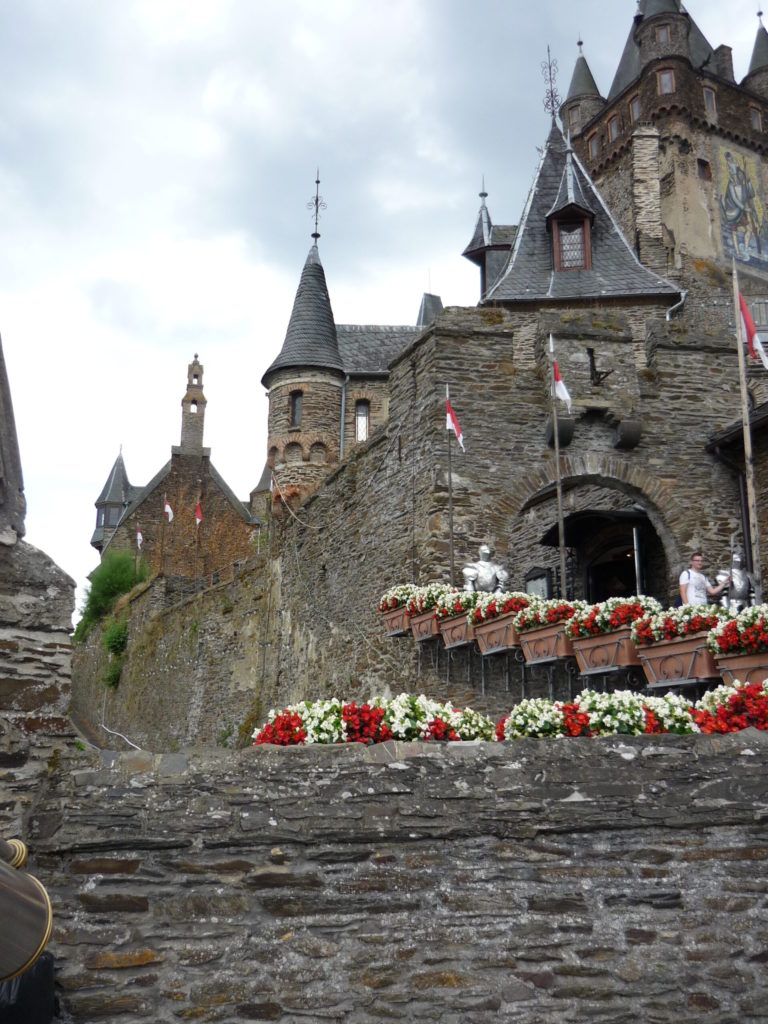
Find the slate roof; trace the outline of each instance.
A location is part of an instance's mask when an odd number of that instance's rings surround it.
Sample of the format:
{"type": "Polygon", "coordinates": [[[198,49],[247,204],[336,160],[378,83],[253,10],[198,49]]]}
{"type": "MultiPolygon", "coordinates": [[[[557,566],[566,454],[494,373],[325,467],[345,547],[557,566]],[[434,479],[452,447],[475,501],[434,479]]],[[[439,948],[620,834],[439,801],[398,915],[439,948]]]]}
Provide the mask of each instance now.
{"type": "Polygon", "coordinates": [[[580,52],[575,65],[568,93],[566,102],[580,97],[591,96],[600,97],[599,91],[585,57],[580,52]]]}
{"type": "MultiPolygon", "coordinates": [[[[640,19],[662,13],[688,13],[684,5],[676,0],[641,0],[607,99],[609,103],[639,77],[644,64],[639,48],[634,38],[635,24],[640,19]]],[[[694,68],[716,73],[713,49],[689,14],[690,23],[689,42],[691,62],[694,68]]]]}
{"type": "Polygon", "coordinates": [[[106,482],[100,494],[95,503],[96,507],[105,504],[119,504],[123,505],[130,501],[133,495],[138,489],[132,486],[128,479],[122,453],[119,453],[106,482]]]}
{"type": "Polygon", "coordinates": [[[761,21],[758,28],[750,64],[747,77],[756,71],[765,68],[768,64],[768,33],[761,21]]]}
{"type": "Polygon", "coordinates": [[[387,375],[389,363],[416,338],[421,329],[415,326],[339,325],[337,329],[338,346],[345,373],[352,375],[387,375]]]}
{"type": "Polygon", "coordinates": [[[567,299],[597,299],[645,296],[676,296],[680,291],[666,280],[644,267],[628,244],[586,171],[568,145],[557,125],[553,123],[516,237],[514,247],[503,271],[483,301],[520,302],[567,299]],[[555,272],[553,264],[552,238],[547,226],[547,219],[563,196],[567,198],[570,188],[572,196],[580,196],[576,204],[594,213],[591,231],[592,269],[555,272]]]}
{"type": "Polygon", "coordinates": [[[425,327],[434,322],[437,317],[443,310],[443,304],[440,296],[429,293],[424,293],[421,303],[417,320],[417,326],[421,328],[425,327]]]}
{"type": "Polygon", "coordinates": [[[492,243],[492,224],[490,215],[485,200],[488,195],[484,191],[480,193],[481,200],[481,204],[475,229],[472,238],[461,255],[468,256],[489,247],[492,243]]]}
{"type": "Polygon", "coordinates": [[[262,377],[262,384],[267,388],[270,376],[277,370],[285,368],[310,367],[343,372],[344,368],[338,348],[337,333],[324,273],[317,246],[313,244],[310,250],[301,275],[285,339],[281,351],[262,377]]]}

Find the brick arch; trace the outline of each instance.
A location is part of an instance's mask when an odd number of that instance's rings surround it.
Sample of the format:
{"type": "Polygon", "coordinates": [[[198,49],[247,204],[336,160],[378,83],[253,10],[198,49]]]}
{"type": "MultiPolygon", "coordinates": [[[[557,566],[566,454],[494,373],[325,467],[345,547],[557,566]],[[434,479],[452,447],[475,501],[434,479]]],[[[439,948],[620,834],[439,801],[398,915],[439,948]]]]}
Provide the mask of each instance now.
{"type": "MultiPolygon", "coordinates": [[[[582,455],[561,455],[561,479],[564,485],[576,483],[599,486],[620,491],[641,501],[655,530],[663,545],[669,565],[675,565],[681,562],[680,548],[667,521],[667,515],[664,510],[667,503],[667,489],[649,472],[610,455],[597,453],[582,455]]],[[[527,474],[520,479],[516,487],[517,508],[516,515],[520,515],[536,503],[536,499],[553,490],[556,484],[553,466],[544,465],[535,472],[527,474]]]]}

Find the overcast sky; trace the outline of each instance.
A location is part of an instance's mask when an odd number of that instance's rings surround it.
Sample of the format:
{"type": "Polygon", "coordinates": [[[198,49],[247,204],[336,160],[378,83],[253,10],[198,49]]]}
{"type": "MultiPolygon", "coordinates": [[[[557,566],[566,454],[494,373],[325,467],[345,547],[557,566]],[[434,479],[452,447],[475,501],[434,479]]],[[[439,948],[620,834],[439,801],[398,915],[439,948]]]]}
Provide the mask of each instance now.
{"type": "MultiPolygon", "coordinates": [[[[28,506],[26,539],[49,555],[81,585],[99,560],[89,543],[95,523],[94,502],[121,447],[132,484],[145,485],[178,445],[187,365],[197,351],[204,366],[205,436],[214,464],[243,500],[259,479],[266,456],[266,402],[259,378],[281,347],[313,227],[308,207],[318,165],[325,202],[319,245],[337,323],[414,323],[423,291],[439,293],[445,305],[477,302],[478,270],[459,256],[474,230],[483,175],[492,219],[517,224],[548,128],[541,64],[549,47],[559,66],[558,90],[566,96],[580,38],[599,89],[607,94],[635,12],[635,0],[538,0],[213,0],[4,0],[0,5],[0,232],[0,328],[15,410],[28,506]]],[[[754,0],[691,0],[687,7],[712,46],[731,44],[737,81],[746,74],[757,28],[754,0]]]]}

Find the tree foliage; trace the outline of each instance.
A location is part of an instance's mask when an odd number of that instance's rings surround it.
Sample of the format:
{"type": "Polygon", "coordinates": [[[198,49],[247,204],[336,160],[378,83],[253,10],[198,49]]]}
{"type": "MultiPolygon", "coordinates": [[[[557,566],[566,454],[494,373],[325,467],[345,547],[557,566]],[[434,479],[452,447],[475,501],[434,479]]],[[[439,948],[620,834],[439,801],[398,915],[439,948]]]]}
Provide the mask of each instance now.
{"type": "Polygon", "coordinates": [[[90,586],[87,590],[79,621],[74,631],[74,642],[83,642],[93,627],[111,612],[118,598],[129,591],[138,583],[146,579],[149,573],[146,564],[142,561],[137,561],[129,550],[109,552],[101,563],[90,576],[90,586]]]}

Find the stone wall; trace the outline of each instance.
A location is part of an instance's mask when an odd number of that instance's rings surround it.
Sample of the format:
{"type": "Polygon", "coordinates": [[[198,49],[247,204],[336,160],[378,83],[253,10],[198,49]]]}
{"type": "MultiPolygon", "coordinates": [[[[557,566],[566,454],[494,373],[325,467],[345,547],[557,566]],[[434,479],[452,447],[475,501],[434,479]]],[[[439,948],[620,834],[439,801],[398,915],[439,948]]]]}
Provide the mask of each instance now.
{"type": "Polygon", "coordinates": [[[104,682],[110,656],[102,644],[102,628],[96,628],[85,643],[74,649],[71,712],[77,725],[100,746],[122,745],[111,733],[123,734],[135,745],[155,751],[172,751],[186,745],[210,746],[236,744],[238,731],[250,712],[260,721],[279,698],[265,673],[268,615],[277,613],[268,607],[263,558],[252,559],[234,578],[166,608],[161,579],[119,603],[115,614],[128,620],[128,642],[118,685],[110,688],[104,682]]]}
{"type": "Polygon", "coordinates": [[[382,1020],[468,1024],[505,1020],[526,1024],[640,1020],[666,1024],[764,1020],[767,995],[768,913],[766,906],[768,734],[752,731],[721,737],[650,737],[481,744],[387,744],[375,747],[261,748],[207,755],[63,755],[35,791],[24,837],[33,851],[29,870],[46,885],[54,905],[54,952],[62,1020],[139,1022],[269,1020],[289,1024],[321,1020],[368,1024],[382,1020]]]}
{"type": "Polygon", "coordinates": [[[11,838],[20,835],[22,814],[33,795],[37,778],[49,763],[55,766],[59,744],[72,737],[72,728],[66,715],[71,683],[71,646],[70,639],[75,583],[41,551],[20,540],[11,545],[0,543],[0,838],[11,838]]]}

